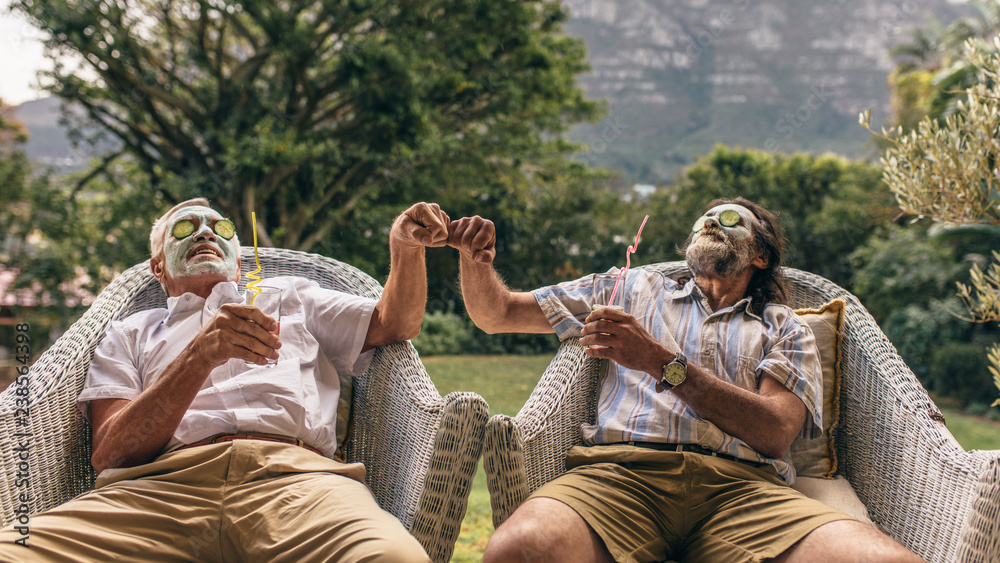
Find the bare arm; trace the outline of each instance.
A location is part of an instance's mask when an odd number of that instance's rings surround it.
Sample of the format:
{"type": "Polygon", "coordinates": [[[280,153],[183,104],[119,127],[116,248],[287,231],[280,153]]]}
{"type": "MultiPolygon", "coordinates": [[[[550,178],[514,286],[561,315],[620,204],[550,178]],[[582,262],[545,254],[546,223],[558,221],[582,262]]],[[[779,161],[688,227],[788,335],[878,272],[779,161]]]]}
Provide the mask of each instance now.
{"type": "Polygon", "coordinates": [[[368,350],[375,347],[416,337],[419,333],[426,304],[427,292],[425,248],[429,246],[444,246],[447,241],[449,218],[435,203],[419,203],[412,206],[395,219],[390,234],[390,272],[381,296],[372,315],[363,349],[368,350]]]}
{"type": "Polygon", "coordinates": [[[467,312],[477,327],[488,333],[551,333],[555,332],[531,293],[511,291],[503,282],[492,266],[495,255],[495,229],[492,222],[477,216],[460,219],[451,223],[448,245],[457,248],[460,254],[460,272],[462,293],[467,312]]]}
{"type": "Polygon", "coordinates": [[[258,309],[238,304],[223,305],[219,312],[166,368],[153,384],[133,400],[115,399],[100,399],[92,401],[90,406],[93,431],[93,447],[92,464],[97,472],[116,467],[129,467],[146,463],[158,455],[170,440],[185,413],[211,371],[232,357],[263,364],[266,358],[277,358],[280,340],[265,328],[277,329],[273,320],[258,309]]]}
{"type": "MultiPolygon", "coordinates": [[[[764,376],[756,393],[723,381],[689,361],[686,381],[670,390],[703,418],[713,423],[725,432],[742,440],[762,455],[774,458],[784,457],[805,422],[807,411],[803,401],[771,376],[764,376]]],[[[663,365],[672,361],[676,356],[649,334],[631,315],[604,307],[590,314],[582,333],[581,345],[598,344],[607,348],[588,348],[585,353],[592,356],[611,359],[628,368],[644,371],[659,381],[663,365]],[[614,322],[604,322],[600,318],[607,318],[614,322]]]]}

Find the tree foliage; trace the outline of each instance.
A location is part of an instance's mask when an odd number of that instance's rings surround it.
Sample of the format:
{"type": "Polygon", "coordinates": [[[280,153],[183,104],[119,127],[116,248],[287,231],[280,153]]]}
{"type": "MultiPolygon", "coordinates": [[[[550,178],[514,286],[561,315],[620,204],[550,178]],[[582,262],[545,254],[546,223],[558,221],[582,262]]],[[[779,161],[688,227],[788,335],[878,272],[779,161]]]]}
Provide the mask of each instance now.
{"type": "Polygon", "coordinates": [[[980,82],[982,78],[975,65],[964,56],[964,43],[971,39],[988,39],[1000,32],[1000,4],[993,0],[971,0],[978,13],[945,24],[933,17],[923,26],[910,28],[904,31],[908,39],[891,48],[890,55],[897,63],[890,75],[889,81],[896,122],[905,131],[911,130],[925,117],[940,119],[955,112],[958,101],[964,99],[964,89],[980,82]]]}
{"type": "Polygon", "coordinates": [[[65,177],[30,163],[22,147],[27,138],[20,125],[0,117],[0,219],[0,263],[5,271],[14,278],[8,290],[15,300],[14,317],[20,322],[26,322],[33,327],[34,349],[39,352],[55,337],[81,314],[91,298],[118,272],[148,257],[148,232],[150,217],[155,215],[158,201],[147,191],[137,190],[133,172],[124,162],[105,171],[114,181],[100,179],[94,182],[103,189],[93,193],[81,193],[73,189],[82,173],[65,177]]]}
{"type": "Polygon", "coordinates": [[[649,251],[667,259],[680,257],[675,248],[684,242],[695,219],[703,212],[705,204],[716,198],[746,197],[777,213],[789,242],[784,264],[819,274],[847,287],[850,283],[852,271],[846,262],[847,255],[868,238],[877,226],[889,220],[896,214],[889,191],[880,180],[880,169],[870,163],[849,161],[840,157],[799,154],[788,155],[767,153],[749,149],[732,149],[721,146],[688,168],[676,186],[655,195],[651,203],[651,221],[648,228],[649,251]]]}
{"type": "Polygon", "coordinates": [[[50,74],[53,93],[84,108],[97,136],[116,140],[167,204],[203,194],[235,222],[246,240],[251,210],[257,212],[259,237],[265,244],[308,251],[329,238],[358,232],[350,228],[371,209],[391,204],[397,213],[417,199],[431,199],[448,183],[461,182],[465,193],[496,190],[498,184],[530,176],[529,164],[568,147],[557,137],[570,123],[595,116],[598,106],[583,99],[574,76],[585,68],[583,43],[559,33],[565,15],[557,1],[467,0],[410,1],[404,0],[299,0],[277,3],[254,0],[118,0],[52,1],[20,0],[14,4],[49,34],[48,47],[54,55],[75,55],[89,74],[59,63],[50,74]]]}
{"type": "MultiPolygon", "coordinates": [[[[250,241],[249,213],[256,211],[260,244],[318,252],[349,262],[378,277],[388,272],[387,232],[395,215],[417,200],[437,201],[452,216],[479,214],[498,221],[498,242],[511,282],[525,286],[554,276],[544,270],[588,270],[599,256],[609,256],[613,235],[580,251],[564,228],[589,224],[600,236],[628,218],[605,187],[595,182],[603,174],[565,157],[577,148],[560,136],[572,122],[599,117],[602,104],[585,100],[574,76],[586,68],[583,42],[563,35],[560,25],[566,16],[558,0],[462,0],[303,0],[276,4],[262,1],[128,0],[45,1],[21,0],[13,3],[49,35],[47,46],[56,63],[49,76],[52,92],[86,114],[82,121],[65,111],[80,141],[118,147],[61,188],[74,204],[35,200],[36,205],[53,205],[62,219],[80,212],[82,202],[114,207],[103,225],[123,225],[118,209],[133,207],[136,226],[130,235],[110,234],[116,240],[141,240],[151,219],[177,201],[203,195],[236,223],[242,240],[250,241]]],[[[450,310],[458,300],[456,257],[443,250],[429,253],[430,310],[450,310]]],[[[77,229],[78,252],[101,251],[103,233],[77,229]]]]}
{"type": "Polygon", "coordinates": [[[55,328],[68,326],[89,302],[113,277],[125,269],[148,258],[148,232],[162,202],[147,190],[137,189],[141,175],[126,163],[115,165],[106,172],[110,180],[96,180],[94,192],[80,193],[73,189],[81,174],[62,176],[45,169],[34,170],[28,161],[9,155],[0,158],[0,179],[4,186],[0,200],[0,230],[3,234],[0,256],[0,263],[17,274],[11,289],[31,289],[34,313],[42,316],[36,322],[55,328]]]}
{"type": "Polygon", "coordinates": [[[952,248],[928,237],[921,226],[911,225],[904,227],[890,224],[881,227],[873,237],[849,255],[848,265],[854,270],[852,291],[862,299],[870,313],[880,322],[887,321],[894,312],[901,311],[911,305],[926,308],[930,302],[942,299],[960,276],[962,268],[952,248]]]}
{"type": "MultiPolygon", "coordinates": [[[[969,40],[965,45],[965,59],[980,78],[979,82],[964,89],[963,100],[956,102],[956,111],[941,122],[930,117],[924,118],[913,131],[906,133],[899,127],[880,133],[888,147],[882,157],[885,181],[896,196],[901,208],[909,213],[946,223],[1000,225],[1000,175],[997,170],[1000,165],[1000,98],[1000,39],[995,39],[990,49],[981,41],[969,40]]],[[[996,302],[1000,296],[1000,270],[995,264],[985,276],[977,265],[972,272],[972,288],[959,283],[959,296],[965,301],[974,320],[978,322],[1000,322],[1000,306],[996,302]]],[[[1000,390],[1000,362],[989,366],[996,385],[1000,390]]],[[[991,359],[1000,357],[1000,345],[995,345],[990,354],[991,359]]],[[[870,116],[866,113],[861,116],[861,123],[870,129],[870,116]]],[[[1000,398],[993,405],[1000,405],[1000,398]]]]}
{"type": "MultiPolygon", "coordinates": [[[[955,113],[946,117],[942,122],[928,117],[923,119],[914,130],[905,133],[901,127],[888,131],[883,130],[882,135],[891,145],[882,158],[885,181],[896,196],[900,207],[907,212],[949,223],[969,223],[1000,224],[1000,208],[997,204],[997,191],[1000,179],[994,171],[1000,155],[1000,141],[996,138],[1000,128],[1000,88],[995,81],[1000,69],[1000,55],[984,53],[977,42],[969,42],[967,53],[969,60],[979,68],[984,81],[965,89],[966,100],[957,102],[955,113]]],[[[861,116],[862,125],[869,127],[870,118],[867,112],[861,116]]]]}

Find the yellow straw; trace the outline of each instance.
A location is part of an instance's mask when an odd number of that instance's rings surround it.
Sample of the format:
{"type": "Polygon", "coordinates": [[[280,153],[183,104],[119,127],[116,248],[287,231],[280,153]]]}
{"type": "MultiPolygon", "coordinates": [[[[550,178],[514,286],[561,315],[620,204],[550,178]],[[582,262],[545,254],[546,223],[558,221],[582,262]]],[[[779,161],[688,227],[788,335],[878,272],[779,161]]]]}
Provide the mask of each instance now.
{"type": "Polygon", "coordinates": [[[258,255],[258,251],[257,234],[255,212],[252,212],[253,237],[254,245],[254,253],[257,269],[254,271],[247,274],[247,278],[254,280],[256,280],[247,284],[247,290],[252,292],[251,295],[250,305],[252,306],[257,295],[261,293],[261,289],[256,287],[262,280],[258,275],[262,270],[258,255]]]}

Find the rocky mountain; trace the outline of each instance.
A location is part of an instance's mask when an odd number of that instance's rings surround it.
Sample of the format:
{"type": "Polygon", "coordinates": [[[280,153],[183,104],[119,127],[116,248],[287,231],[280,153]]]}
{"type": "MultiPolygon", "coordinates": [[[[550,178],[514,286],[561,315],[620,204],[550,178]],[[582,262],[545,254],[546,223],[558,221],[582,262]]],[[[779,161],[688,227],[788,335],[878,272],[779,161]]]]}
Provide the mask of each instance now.
{"type": "Polygon", "coordinates": [[[71,171],[85,167],[90,159],[113,146],[110,142],[95,148],[87,146],[73,147],[67,136],[67,128],[64,124],[60,101],[53,96],[27,102],[5,110],[5,114],[23,123],[29,132],[29,139],[25,147],[25,152],[32,160],[59,170],[71,171]]]}
{"type": "Polygon", "coordinates": [[[855,158],[873,154],[867,132],[858,125],[858,113],[870,107],[876,123],[892,117],[886,81],[892,65],[887,53],[904,28],[924,24],[929,14],[946,22],[973,10],[943,0],[565,0],[572,15],[566,32],[584,38],[593,70],[579,79],[590,97],[608,99],[608,117],[598,124],[575,127],[569,137],[590,146],[575,156],[580,160],[625,171],[626,180],[652,184],[670,181],[697,156],[705,154],[717,143],[779,151],[834,152],[855,158]]]}
{"type": "MultiPolygon", "coordinates": [[[[627,184],[671,182],[683,168],[718,143],[778,151],[834,152],[852,157],[873,155],[867,132],[858,125],[858,113],[870,107],[875,123],[891,118],[886,80],[892,65],[887,53],[903,28],[923,24],[930,13],[945,22],[973,10],[949,0],[563,0],[571,15],[565,29],[585,41],[592,70],[579,78],[589,97],[607,99],[609,113],[600,123],[575,126],[569,137],[588,146],[573,157],[595,165],[623,170],[627,184]]],[[[80,166],[87,156],[71,149],[58,122],[58,103],[52,99],[26,103],[13,111],[27,125],[32,137],[26,150],[33,158],[62,166],[80,166]]]]}

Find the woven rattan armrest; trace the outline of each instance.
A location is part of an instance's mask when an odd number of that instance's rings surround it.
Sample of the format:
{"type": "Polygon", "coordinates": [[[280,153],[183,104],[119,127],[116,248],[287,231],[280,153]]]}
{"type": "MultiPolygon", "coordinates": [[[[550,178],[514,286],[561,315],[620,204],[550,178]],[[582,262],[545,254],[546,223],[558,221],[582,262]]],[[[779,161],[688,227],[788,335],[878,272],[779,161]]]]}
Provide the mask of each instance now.
{"type": "Polygon", "coordinates": [[[493,513],[494,526],[498,526],[537,488],[565,471],[564,454],[572,446],[582,444],[581,424],[593,422],[595,416],[597,383],[601,361],[586,356],[577,338],[564,341],[520,412],[514,417],[496,415],[487,422],[484,450],[484,465],[493,513]]]}

